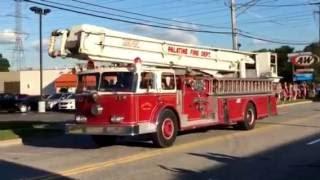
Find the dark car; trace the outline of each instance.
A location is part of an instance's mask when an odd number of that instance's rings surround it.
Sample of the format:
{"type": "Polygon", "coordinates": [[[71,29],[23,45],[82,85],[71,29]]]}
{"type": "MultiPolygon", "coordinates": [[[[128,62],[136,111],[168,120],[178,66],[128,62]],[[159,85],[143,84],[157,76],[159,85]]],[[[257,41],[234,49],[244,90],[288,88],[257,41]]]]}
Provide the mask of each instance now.
{"type": "Polygon", "coordinates": [[[20,111],[26,109],[28,111],[32,110],[33,111],[37,111],[38,109],[38,103],[41,99],[41,97],[39,96],[26,96],[26,97],[18,99],[16,103],[17,106],[20,107],[20,111]]]}
{"type": "Polygon", "coordinates": [[[25,94],[15,94],[7,93],[3,93],[1,94],[0,95],[0,111],[15,112],[26,112],[30,111],[32,107],[30,101],[27,100],[32,96],[29,96],[25,94]]]}

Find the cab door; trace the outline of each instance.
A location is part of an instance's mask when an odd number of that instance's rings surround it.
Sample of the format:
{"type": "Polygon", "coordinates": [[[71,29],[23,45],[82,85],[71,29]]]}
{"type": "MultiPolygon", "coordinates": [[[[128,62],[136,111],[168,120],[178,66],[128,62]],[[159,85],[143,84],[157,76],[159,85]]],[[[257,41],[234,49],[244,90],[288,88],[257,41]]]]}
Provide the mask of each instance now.
{"type": "Polygon", "coordinates": [[[156,73],[149,71],[144,71],[140,73],[138,80],[138,88],[136,97],[137,101],[135,101],[136,105],[136,113],[138,121],[142,122],[151,120],[152,113],[153,111],[156,107],[158,103],[157,89],[156,80],[156,73]]]}

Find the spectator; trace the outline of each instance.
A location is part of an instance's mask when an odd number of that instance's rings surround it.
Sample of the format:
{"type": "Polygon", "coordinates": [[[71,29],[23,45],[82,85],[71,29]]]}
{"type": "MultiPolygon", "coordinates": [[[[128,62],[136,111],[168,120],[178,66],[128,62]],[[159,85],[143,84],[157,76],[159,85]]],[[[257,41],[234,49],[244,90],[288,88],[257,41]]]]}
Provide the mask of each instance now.
{"type": "Polygon", "coordinates": [[[292,101],[293,100],[293,96],[294,90],[293,92],[293,87],[292,83],[289,83],[288,90],[288,95],[289,101],[292,101]]]}
{"type": "Polygon", "coordinates": [[[302,93],[302,97],[304,100],[307,96],[307,84],[304,82],[303,81],[301,88],[301,93],[302,91],[301,95],[302,93]]]}
{"type": "Polygon", "coordinates": [[[297,100],[298,94],[298,86],[295,82],[293,85],[293,99],[294,101],[297,100]]]}
{"type": "Polygon", "coordinates": [[[276,86],[276,93],[277,103],[280,103],[281,102],[282,94],[282,88],[280,83],[277,83],[276,86]]]}
{"type": "Polygon", "coordinates": [[[284,102],[287,101],[289,96],[288,97],[289,93],[289,90],[286,82],[285,81],[282,88],[283,96],[283,100],[284,102]]]}

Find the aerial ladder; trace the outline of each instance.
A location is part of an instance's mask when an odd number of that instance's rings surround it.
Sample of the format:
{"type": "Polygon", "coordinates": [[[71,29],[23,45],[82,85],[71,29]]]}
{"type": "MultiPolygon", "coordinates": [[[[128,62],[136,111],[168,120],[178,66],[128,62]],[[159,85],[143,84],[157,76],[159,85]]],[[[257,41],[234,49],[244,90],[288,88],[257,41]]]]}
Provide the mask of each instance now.
{"type": "Polygon", "coordinates": [[[220,77],[224,74],[231,74],[231,77],[235,77],[244,78],[249,77],[253,78],[265,76],[276,77],[276,61],[271,62],[272,53],[256,53],[217,48],[162,40],[120,32],[105,28],[91,25],[84,24],[82,25],[74,26],[69,29],[62,29],[53,31],[50,41],[49,48],[49,55],[52,57],[69,57],[81,60],[92,60],[98,62],[121,63],[131,63],[138,56],[141,60],[143,65],[158,67],[183,68],[187,68],[200,71],[220,77]],[[246,68],[249,64],[254,67],[252,72],[246,68]]]}

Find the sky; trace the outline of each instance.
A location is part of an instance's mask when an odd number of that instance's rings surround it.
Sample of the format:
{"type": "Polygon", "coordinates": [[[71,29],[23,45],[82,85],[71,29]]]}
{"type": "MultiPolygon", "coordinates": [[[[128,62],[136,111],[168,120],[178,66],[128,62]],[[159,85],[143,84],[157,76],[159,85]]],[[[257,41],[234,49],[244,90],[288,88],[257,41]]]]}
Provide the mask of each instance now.
{"type": "MultiPolygon", "coordinates": [[[[96,14],[107,17],[168,27],[193,29],[199,31],[210,31],[210,33],[192,32],[188,32],[176,30],[164,29],[115,21],[110,19],[100,18],[84,15],[26,2],[21,2],[22,16],[22,28],[23,36],[22,41],[24,49],[24,60],[21,64],[23,68],[39,68],[39,17],[28,9],[32,6],[37,6],[51,9],[50,13],[43,17],[43,37],[42,41],[44,45],[43,52],[44,61],[43,64],[46,69],[61,68],[73,67],[78,61],[70,59],[53,59],[48,56],[46,46],[51,32],[56,29],[69,27],[80,24],[92,24],[120,31],[157,38],[187,43],[211,46],[221,48],[232,49],[232,41],[230,33],[231,29],[230,4],[230,0],[121,0],[77,0],[89,3],[106,7],[110,9],[92,6],[71,0],[33,0],[33,1],[80,11],[96,14]],[[222,34],[218,32],[228,32],[228,34],[222,34]],[[124,11],[132,12],[131,14],[122,12],[124,11]],[[142,14],[147,16],[140,16],[136,14],[142,14]],[[121,11],[110,10],[113,8],[121,11]]],[[[318,7],[309,3],[320,2],[320,0],[235,0],[237,7],[237,24],[239,31],[251,36],[258,37],[257,39],[252,39],[244,37],[238,37],[241,44],[240,50],[251,51],[263,48],[274,48],[279,47],[284,44],[267,42],[262,40],[281,42],[287,43],[291,46],[295,47],[295,50],[301,50],[306,44],[317,41],[319,37],[318,25],[319,20],[317,15],[318,7]]],[[[15,0],[0,0],[0,52],[5,57],[10,60],[14,68],[15,64],[12,60],[14,56],[13,50],[15,46],[15,0]]]]}

